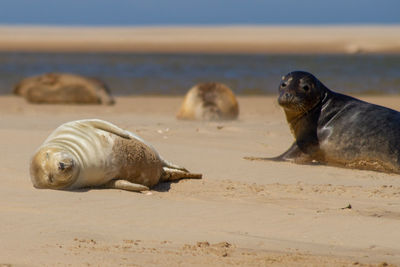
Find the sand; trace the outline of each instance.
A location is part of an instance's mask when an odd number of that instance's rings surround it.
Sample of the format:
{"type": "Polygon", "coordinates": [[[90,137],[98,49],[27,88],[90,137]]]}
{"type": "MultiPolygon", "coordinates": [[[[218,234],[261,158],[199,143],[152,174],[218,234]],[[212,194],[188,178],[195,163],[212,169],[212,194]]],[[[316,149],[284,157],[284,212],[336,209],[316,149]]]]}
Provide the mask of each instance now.
{"type": "Polygon", "coordinates": [[[374,25],[350,26],[346,25],[338,26],[248,26],[176,27],[62,27],[28,26],[4,26],[0,27],[0,51],[11,51],[74,52],[134,52],[183,53],[400,53],[400,25],[374,25]]]}
{"type": "MultiPolygon", "coordinates": [[[[183,97],[116,97],[117,104],[111,107],[97,106],[37,105],[27,104],[24,99],[13,96],[0,96],[0,182],[0,266],[267,266],[400,266],[400,177],[396,175],[323,166],[297,165],[292,163],[258,162],[243,160],[243,156],[274,156],[286,150],[293,140],[283,114],[273,97],[239,97],[240,120],[229,122],[201,122],[179,121],[174,118],[183,97]],[[192,171],[205,174],[203,180],[186,180],[158,185],[149,195],[106,188],[76,191],[39,190],[32,187],[29,176],[29,160],[35,150],[60,123],[82,118],[98,118],[107,120],[136,133],[153,144],[163,157],[192,171]]],[[[400,97],[362,97],[368,101],[399,109],[400,97]]]]}

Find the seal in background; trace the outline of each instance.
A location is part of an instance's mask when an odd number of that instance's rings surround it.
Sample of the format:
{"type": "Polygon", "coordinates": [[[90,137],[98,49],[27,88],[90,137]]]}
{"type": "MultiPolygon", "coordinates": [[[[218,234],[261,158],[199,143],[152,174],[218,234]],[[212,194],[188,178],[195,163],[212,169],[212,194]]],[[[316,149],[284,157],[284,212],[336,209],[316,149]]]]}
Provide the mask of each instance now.
{"type": "Polygon", "coordinates": [[[239,112],[239,108],[238,103],[234,94],[230,88],[223,84],[214,82],[210,82],[208,83],[201,83],[194,86],[187,92],[182,105],[177,115],[177,119],[196,120],[230,120],[237,119],[239,112]]]}

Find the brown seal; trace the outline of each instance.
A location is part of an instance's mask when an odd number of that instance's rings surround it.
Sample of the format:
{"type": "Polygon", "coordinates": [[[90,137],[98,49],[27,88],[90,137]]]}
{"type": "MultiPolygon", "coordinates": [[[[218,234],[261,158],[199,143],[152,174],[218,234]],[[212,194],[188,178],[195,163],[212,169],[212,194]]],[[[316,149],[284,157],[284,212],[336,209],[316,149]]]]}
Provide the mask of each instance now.
{"type": "Polygon", "coordinates": [[[194,86],[187,92],[182,105],[177,115],[177,119],[198,120],[230,120],[237,119],[239,112],[239,108],[238,103],[234,94],[226,85],[214,82],[207,83],[201,83],[194,86]]]}
{"type": "Polygon", "coordinates": [[[19,82],[14,88],[13,93],[25,97],[28,102],[37,103],[64,104],[103,104],[110,105],[115,103],[106,84],[97,79],[84,77],[76,74],[60,73],[47,73],[45,74],[26,78],[19,82]]]}

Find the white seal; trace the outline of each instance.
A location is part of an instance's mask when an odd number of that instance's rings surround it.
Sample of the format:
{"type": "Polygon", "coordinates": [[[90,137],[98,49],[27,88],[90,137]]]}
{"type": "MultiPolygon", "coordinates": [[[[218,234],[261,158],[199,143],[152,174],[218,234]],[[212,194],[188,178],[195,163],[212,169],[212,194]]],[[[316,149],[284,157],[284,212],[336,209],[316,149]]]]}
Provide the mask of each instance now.
{"type": "Polygon", "coordinates": [[[172,164],[163,159],[152,146],[134,134],[108,122],[96,119],[68,122],[58,127],[45,141],[39,148],[31,160],[30,171],[32,183],[37,188],[62,189],[77,189],[87,187],[101,187],[123,189],[133,191],[145,191],[159,182],[175,180],[183,178],[201,178],[201,174],[192,174],[185,169],[172,164]]]}

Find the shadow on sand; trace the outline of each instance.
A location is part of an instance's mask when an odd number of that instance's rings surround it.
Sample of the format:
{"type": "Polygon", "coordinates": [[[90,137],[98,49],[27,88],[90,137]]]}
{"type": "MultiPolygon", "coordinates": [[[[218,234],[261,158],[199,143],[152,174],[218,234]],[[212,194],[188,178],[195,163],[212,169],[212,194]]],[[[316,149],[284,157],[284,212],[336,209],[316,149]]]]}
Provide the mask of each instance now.
{"type": "MultiPolygon", "coordinates": [[[[170,182],[163,182],[156,185],[150,189],[150,191],[163,192],[167,192],[170,190],[171,186],[172,183],[176,183],[180,181],[172,181],[170,182]]],[[[77,189],[71,190],[62,190],[67,192],[82,193],[87,192],[93,190],[107,190],[111,188],[99,187],[88,187],[86,188],[77,189]]]]}

